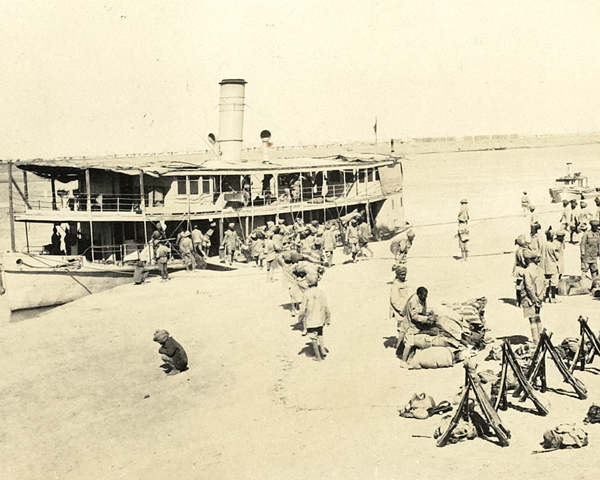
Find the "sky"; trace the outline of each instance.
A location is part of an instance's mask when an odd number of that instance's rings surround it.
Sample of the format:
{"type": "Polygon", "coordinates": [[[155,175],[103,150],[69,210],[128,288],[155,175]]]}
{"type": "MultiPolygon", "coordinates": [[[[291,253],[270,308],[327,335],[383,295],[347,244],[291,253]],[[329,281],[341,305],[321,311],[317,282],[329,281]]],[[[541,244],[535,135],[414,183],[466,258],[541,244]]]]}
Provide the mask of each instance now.
{"type": "Polygon", "coordinates": [[[191,0],[5,0],[0,6],[0,159],[18,159],[206,150],[208,133],[218,133],[219,83],[224,78],[244,78],[247,83],[244,134],[245,147],[260,146],[260,130],[271,130],[273,144],[282,146],[374,141],[373,125],[377,116],[378,141],[408,137],[519,133],[526,134],[600,132],[600,1],[557,0],[452,0],[291,1],[191,0]]]}

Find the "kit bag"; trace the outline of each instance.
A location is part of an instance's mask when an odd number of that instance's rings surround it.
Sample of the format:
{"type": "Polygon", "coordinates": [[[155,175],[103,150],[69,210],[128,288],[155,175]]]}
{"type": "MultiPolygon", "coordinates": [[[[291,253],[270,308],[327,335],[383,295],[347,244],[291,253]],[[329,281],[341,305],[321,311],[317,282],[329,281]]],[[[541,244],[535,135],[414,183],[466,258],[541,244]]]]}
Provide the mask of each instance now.
{"type": "Polygon", "coordinates": [[[600,407],[594,404],[592,405],[591,405],[589,409],[585,419],[584,420],[584,424],[593,424],[600,423],[600,407]]]}
{"type": "Polygon", "coordinates": [[[561,424],[554,428],[545,432],[542,444],[544,448],[549,449],[581,448],[588,445],[588,434],[581,428],[577,427],[573,424],[561,424]]]}

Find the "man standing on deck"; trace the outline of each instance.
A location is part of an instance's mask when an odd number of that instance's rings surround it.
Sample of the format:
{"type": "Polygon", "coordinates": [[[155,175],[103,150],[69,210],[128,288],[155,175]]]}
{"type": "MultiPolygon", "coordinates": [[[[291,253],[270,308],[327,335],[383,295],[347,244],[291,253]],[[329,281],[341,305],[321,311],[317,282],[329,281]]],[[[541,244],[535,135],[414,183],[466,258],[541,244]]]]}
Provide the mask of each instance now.
{"type": "Polygon", "coordinates": [[[544,275],[539,266],[540,258],[538,253],[527,249],[524,254],[527,264],[524,274],[523,280],[524,288],[522,302],[523,316],[529,320],[532,337],[533,342],[537,344],[539,341],[541,333],[543,329],[540,316],[545,287],[545,280],[544,275]]]}
{"type": "Polygon", "coordinates": [[[597,263],[600,252],[600,233],[598,229],[600,222],[594,218],[590,223],[591,230],[584,233],[581,239],[580,247],[581,257],[581,265],[582,275],[586,275],[589,270],[592,279],[598,275],[598,267],[597,263]]]}

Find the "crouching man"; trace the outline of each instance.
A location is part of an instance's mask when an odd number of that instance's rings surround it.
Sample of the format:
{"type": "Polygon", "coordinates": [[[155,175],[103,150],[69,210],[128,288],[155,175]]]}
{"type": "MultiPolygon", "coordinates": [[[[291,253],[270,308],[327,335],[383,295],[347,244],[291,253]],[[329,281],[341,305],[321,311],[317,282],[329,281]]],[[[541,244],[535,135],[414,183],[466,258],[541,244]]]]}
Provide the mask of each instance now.
{"type": "Polygon", "coordinates": [[[181,345],[173,338],[169,334],[166,330],[157,330],[154,334],[153,340],[161,345],[158,351],[161,356],[163,363],[160,368],[164,368],[167,375],[174,375],[187,370],[188,359],[185,351],[181,345]]]}

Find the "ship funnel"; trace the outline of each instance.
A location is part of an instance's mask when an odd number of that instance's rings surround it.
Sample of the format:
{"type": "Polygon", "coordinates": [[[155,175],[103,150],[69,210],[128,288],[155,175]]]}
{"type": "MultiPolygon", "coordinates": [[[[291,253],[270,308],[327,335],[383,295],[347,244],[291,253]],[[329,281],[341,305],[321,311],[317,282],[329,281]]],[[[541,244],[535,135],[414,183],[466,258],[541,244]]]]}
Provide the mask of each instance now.
{"type": "Polygon", "coordinates": [[[567,162],[566,165],[566,174],[568,177],[572,176],[572,164],[571,162],[567,162]]]}
{"type": "Polygon", "coordinates": [[[242,163],[243,122],[243,118],[245,102],[245,85],[247,82],[242,79],[225,79],[220,82],[220,109],[218,141],[222,159],[227,162],[242,163]]]}

